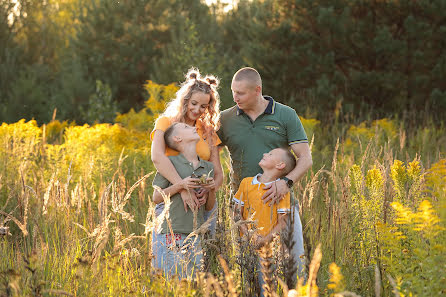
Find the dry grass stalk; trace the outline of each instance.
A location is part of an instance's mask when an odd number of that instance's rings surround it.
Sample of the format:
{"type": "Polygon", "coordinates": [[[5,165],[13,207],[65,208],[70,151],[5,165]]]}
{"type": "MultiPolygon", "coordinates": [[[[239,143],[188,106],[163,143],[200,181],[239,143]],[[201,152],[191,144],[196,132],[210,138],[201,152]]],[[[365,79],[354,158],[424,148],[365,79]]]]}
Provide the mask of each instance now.
{"type": "Polygon", "coordinates": [[[114,221],[110,221],[110,215],[106,216],[108,217],[105,217],[101,224],[92,232],[91,236],[95,236],[96,238],[93,251],[92,260],[92,264],[96,263],[100,258],[102,251],[105,247],[105,246],[108,241],[110,233],[109,223],[114,221]]]}
{"type": "Polygon", "coordinates": [[[152,174],[152,172],[150,173],[145,175],[136,182],[128,191],[125,196],[121,198],[120,195],[112,195],[111,203],[113,212],[118,213],[122,216],[123,219],[128,220],[131,222],[134,222],[134,217],[125,211],[124,210],[125,205],[126,205],[129,200],[132,193],[138,186],[141,183],[146,179],[152,174]]]}
{"type": "Polygon", "coordinates": [[[393,292],[395,297],[399,297],[401,296],[398,289],[397,285],[394,279],[388,274],[387,273],[387,277],[392,287],[392,292],[393,292]]]}
{"type": "MultiPolygon", "coordinates": [[[[369,153],[372,143],[376,140],[372,138],[368,143],[368,144],[362,156],[360,168],[362,172],[364,169],[365,160],[368,159],[369,155],[369,153]]],[[[376,136],[379,134],[374,135],[376,136]]]]}
{"type": "Polygon", "coordinates": [[[121,249],[128,243],[134,239],[145,239],[145,236],[135,236],[134,233],[133,233],[126,237],[122,239],[121,240],[122,234],[122,233],[119,227],[116,227],[115,229],[114,240],[114,244],[113,249],[111,253],[113,254],[116,253],[121,249]]]}
{"type": "Polygon", "coordinates": [[[296,279],[297,267],[297,259],[294,258],[293,249],[295,245],[295,242],[293,238],[294,232],[294,213],[297,208],[293,207],[290,215],[285,229],[282,233],[281,240],[282,238],[282,246],[284,249],[284,254],[282,258],[284,262],[283,265],[283,269],[284,277],[286,282],[287,288],[293,287],[296,279]]]}
{"type": "Polygon", "coordinates": [[[232,297],[237,297],[237,295],[235,287],[233,282],[233,278],[231,272],[230,272],[226,262],[221,255],[219,255],[217,256],[225,274],[225,278],[228,288],[229,296],[232,297]]]}
{"type": "MultiPolygon", "coordinates": [[[[213,286],[217,297],[224,297],[224,295],[222,287],[220,283],[213,275],[208,273],[207,276],[206,282],[208,285],[208,283],[212,286],[213,286]]],[[[206,296],[208,296],[208,293],[206,293],[206,296]]],[[[207,285],[206,289],[206,291],[208,287],[207,285]]],[[[209,287],[210,289],[210,286],[209,287]]]]}
{"type": "Polygon", "coordinates": [[[142,225],[145,227],[144,235],[146,236],[150,235],[149,234],[152,230],[154,226],[153,221],[156,219],[154,213],[154,209],[153,204],[149,196],[148,202],[149,200],[149,205],[146,216],[145,224],[142,225]]]}
{"type": "Polygon", "coordinates": [[[334,294],[334,297],[360,297],[362,296],[358,295],[355,293],[347,291],[343,291],[345,292],[342,292],[334,294]]]}
{"type": "Polygon", "coordinates": [[[45,192],[43,202],[42,213],[43,215],[47,214],[48,209],[48,205],[50,198],[50,194],[51,190],[54,185],[55,174],[53,173],[52,177],[51,178],[47,188],[45,192]]]}
{"type": "Polygon", "coordinates": [[[71,206],[76,206],[76,212],[79,213],[80,213],[82,206],[82,202],[84,201],[85,193],[84,195],[84,190],[82,186],[82,178],[81,176],[81,181],[77,183],[74,189],[74,190],[71,191],[71,206]]]}
{"type": "Polygon", "coordinates": [[[337,190],[337,184],[335,176],[336,176],[337,162],[337,154],[339,147],[339,138],[337,138],[337,141],[335,147],[332,163],[331,174],[332,179],[334,188],[335,193],[337,190]]]}
{"type": "Polygon", "coordinates": [[[380,297],[381,295],[381,278],[380,271],[377,265],[375,263],[375,297],[380,297]]]}
{"type": "Polygon", "coordinates": [[[170,195],[166,195],[163,190],[159,187],[157,186],[153,186],[154,190],[154,191],[158,191],[162,195],[164,202],[164,208],[161,214],[153,220],[153,225],[156,229],[155,232],[159,233],[162,226],[162,223],[165,218],[167,225],[167,226],[170,232],[172,240],[174,241],[170,248],[176,248],[177,244],[176,243],[176,238],[174,235],[173,229],[169,217],[169,213],[171,202],[170,195]]]}
{"type": "Polygon", "coordinates": [[[209,229],[209,228],[211,225],[212,221],[215,217],[218,209],[215,209],[211,214],[207,220],[198,228],[196,229],[192,232],[185,238],[184,242],[186,242],[192,237],[196,237],[200,235],[204,235],[209,229]]]}
{"type": "Polygon", "coordinates": [[[112,187],[113,183],[113,180],[103,191],[103,192],[98,202],[98,210],[99,220],[102,221],[107,217],[108,213],[108,199],[111,187],[112,187]]]}
{"type": "Polygon", "coordinates": [[[320,263],[322,259],[321,244],[318,244],[318,245],[315,250],[311,263],[310,263],[308,280],[307,285],[307,296],[310,297],[317,296],[318,292],[317,291],[317,286],[316,282],[317,278],[317,274],[320,266],[320,263]]]}
{"type": "MultiPolygon", "coordinates": [[[[312,180],[308,183],[307,183],[304,189],[302,196],[302,202],[303,206],[306,200],[307,202],[307,207],[310,208],[311,206],[312,201],[314,197],[314,190],[319,182],[318,177],[321,173],[329,171],[323,170],[324,166],[316,172],[311,179],[312,180]],[[308,199],[306,199],[307,197],[307,192],[308,194],[308,199]]],[[[300,210],[303,207],[299,207],[300,210]]]]}
{"type": "Polygon", "coordinates": [[[309,148],[310,148],[310,151],[312,151],[312,148],[314,144],[314,133],[312,136],[312,140],[311,140],[309,148]]]}
{"type": "Polygon", "coordinates": [[[71,171],[72,161],[70,161],[70,164],[68,168],[67,176],[67,180],[65,184],[64,185],[64,205],[70,205],[70,197],[68,188],[72,177],[71,171]]]}
{"type": "Polygon", "coordinates": [[[0,211],[0,214],[4,216],[8,219],[13,221],[19,228],[22,232],[24,237],[28,236],[27,226],[27,222],[25,220],[23,223],[21,222],[16,218],[10,214],[7,213],[3,211],[0,211]]]}
{"type": "Polygon", "coordinates": [[[42,293],[44,293],[52,295],[56,295],[71,296],[76,296],[72,294],[62,290],[50,289],[48,290],[43,290],[42,293]]]}
{"type": "Polygon", "coordinates": [[[406,143],[406,131],[402,128],[404,127],[401,127],[399,133],[399,141],[400,151],[401,153],[404,148],[406,143]]]}
{"type": "Polygon", "coordinates": [[[270,297],[272,296],[273,288],[273,283],[272,276],[273,270],[271,261],[272,257],[272,251],[271,242],[270,242],[261,247],[261,248],[259,252],[261,267],[261,272],[263,276],[263,282],[264,280],[263,289],[263,295],[266,297],[270,297]]]}
{"type": "Polygon", "coordinates": [[[289,288],[288,286],[282,279],[278,278],[277,280],[280,285],[282,288],[283,292],[283,296],[288,296],[289,294],[289,288]]]}

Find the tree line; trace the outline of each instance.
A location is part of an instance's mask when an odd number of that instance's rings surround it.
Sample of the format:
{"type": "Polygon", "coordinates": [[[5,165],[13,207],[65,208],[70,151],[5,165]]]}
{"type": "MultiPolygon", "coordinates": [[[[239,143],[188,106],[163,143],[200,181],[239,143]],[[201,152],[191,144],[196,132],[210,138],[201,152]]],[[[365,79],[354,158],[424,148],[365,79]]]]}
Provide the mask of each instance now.
{"type": "Polygon", "coordinates": [[[22,118],[46,122],[52,119],[55,107],[59,119],[71,119],[77,122],[112,121],[117,112],[126,112],[131,108],[140,109],[147,98],[143,85],[148,79],[163,84],[182,81],[183,76],[189,67],[196,66],[203,72],[218,75],[222,81],[221,96],[223,109],[232,105],[230,84],[233,73],[242,66],[252,66],[260,71],[264,84],[264,93],[272,95],[279,101],[294,107],[298,112],[330,122],[391,116],[396,116],[416,123],[427,115],[438,123],[442,122],[446,107],[446,2],[442,0],[427,1],[395,0],[240,0],[232,10],[224,12],[224,5],[220,1],[210,6],[199,0],[146,0],[124,1],[100,0],[0,0],[0,118],[2,122],[14,122],[22,118]]]}

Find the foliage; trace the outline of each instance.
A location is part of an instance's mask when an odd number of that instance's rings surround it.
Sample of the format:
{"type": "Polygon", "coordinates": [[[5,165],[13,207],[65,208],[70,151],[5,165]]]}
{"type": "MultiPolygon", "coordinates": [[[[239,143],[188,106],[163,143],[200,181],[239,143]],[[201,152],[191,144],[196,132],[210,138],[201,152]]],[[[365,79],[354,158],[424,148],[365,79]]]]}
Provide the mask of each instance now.
{"type": "Polygon", "coordinates": [[[164,111],[168,102],[174,98],[178,87],[173,84],[166,85],[168,86],[155,83],[149,80],[144,86],[145,89],[149,96],[144,104],[144,108],[137,112],[135,112],[133,108],[127,113],[123,114],[118,114],[115,119],[115,122],[120,123],[129,129],[143,131],[151,131],[156,118],[164,111]]]}
{"type": "Polygon", "coordinates": [[[82,123],[101,120],[88,118],[89,98],[95,94],[97,79],[110,87],[112,100],[120,113],[141,109],[145,100],[143,82],[150,80],[165,84],[182,81],[184,74],[190,66],[197,66],[202,72],[217,75],[221,80],[221,96],[223,109],[233,105],[230,87],[232,75],[239,67],[252,66],[259,70],[263,80],[263,92],[296,109],[298,113],[330,124],[342,122],[355,123],[386,117],[401,119],[413,129],[429,117],[439,126],[446,108],[446,91],[444,81],[446,70],[444,47],[445,26],[442,22],[446,10],[442,0],[428,1],[391,1],[327,0],[319,1],[271,0],[240,0],[232,10],[224,11],[221,1],[210,8],[201,0],[185,1],[173,0],[169,1],[147,0],[132,2],[105,0],[86,1],[82,0],[3,0],[0,5],[0,87],[0,115],[3,121],[14,123],[22,118],[37,120],[39,124],[50,121],[53,109],[57,108],[60,120],[70,119],[82,123]]]}
{"type": "Polygon", "coordinates": [[[253,8],[248,5],[239,6],[240,14],[247,14],[251,16],[244,27],[247,47],[243,48],[243,55],[249,63],[262,70],[264,80],[283,98],[290,98],[288,102],[308,103],[323,106],[319,111],[335,110],[337,102],[342,102],[342,112],[343,116],[353,111],[357,113],[372,109],[379,114],[386,114],[388,110],[407,110],[408,119],[422,118],[421,111],[445,109],[444,86],[441,76],[445,70],[443,44],[436,38],[442,38],[446,29],[440,20],[444,17],[444,2],[440,0],[436,1],[357,1],[353,0],[317,1],[272,0],[260,2],[253,8]],[[279,89],[284,83],[294,87],[279,89]]]}
{"type": "Polygon", "coordinates": [[[88,105],[85,110],[81,109],[83,112],[83,118],[87,120],[89,123],[93,123],[94,121],[105,122],[111,122],[114,118],[118,110],[116,102],[112,100],[111,88],[107,84],[103,84],[100,80],[96,80],[96,92],[90,96],[88,105]]]}

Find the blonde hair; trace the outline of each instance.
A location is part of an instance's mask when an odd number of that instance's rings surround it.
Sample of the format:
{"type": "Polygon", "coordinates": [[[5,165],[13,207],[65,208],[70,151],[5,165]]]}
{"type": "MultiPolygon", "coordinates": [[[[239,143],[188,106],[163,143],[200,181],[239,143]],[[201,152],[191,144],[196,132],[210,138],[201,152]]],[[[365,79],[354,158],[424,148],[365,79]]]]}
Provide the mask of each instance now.
{"type": "Polygon", "coordinates": [[[199,70],[195,68],[191,68],[186,75],[186,80],[181,84],[180,88],[176,93],[176,97],[170,102],[168,104],[165,111],[161,116],[169,117],[175,122],[185,122],[185,118],[187,113],[187,108],[189,101],[193,94],[199,92],[210,95],[210,101],[207,110],[201,115],[200,120],[203,126],[205,136],[208,137],[217,131],[219,127],[220,111],[220,99],[217,90],[220,81],[215,76],[209,75],[201,77],[199,70]]]}
{"type": "Polygon", "coordinates": [[[291,152],[289,147],[280,147],[280,148],[283,152],[282,158],[282,162],[284,162],[285,166],[282,177],[286,175],[293,170],[296,166],[296,159],[292,152],[291,152]]]}

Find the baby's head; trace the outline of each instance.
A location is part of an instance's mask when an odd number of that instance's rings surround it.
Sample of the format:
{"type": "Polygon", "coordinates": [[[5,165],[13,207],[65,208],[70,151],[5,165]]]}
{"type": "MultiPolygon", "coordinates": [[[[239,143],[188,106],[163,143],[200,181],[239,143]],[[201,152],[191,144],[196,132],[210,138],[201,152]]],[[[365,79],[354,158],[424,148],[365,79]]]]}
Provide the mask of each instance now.
{"type": "Polygon", "coordinates": [[[264,170],[278,170],[281,177],[286,175],[294,169],[296,165],[296,160],[294,156],[289,149],[285,148],[276,148],[267,153],[264,153],[262,158],[258,164],[264,170]]]}
{"type": "Polygon", "coordinates": [[[185,144],[186,145],[190,143],[194,144],[199,141],[200,137],[197,132],[196,127],[183,123],[177,122],[171,125],[164,133],[164,138],[166,146],[177,151],[182,152],[185,144]]]}

